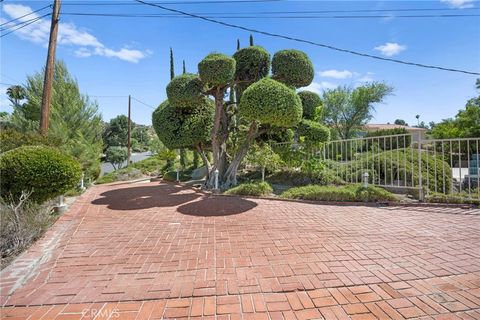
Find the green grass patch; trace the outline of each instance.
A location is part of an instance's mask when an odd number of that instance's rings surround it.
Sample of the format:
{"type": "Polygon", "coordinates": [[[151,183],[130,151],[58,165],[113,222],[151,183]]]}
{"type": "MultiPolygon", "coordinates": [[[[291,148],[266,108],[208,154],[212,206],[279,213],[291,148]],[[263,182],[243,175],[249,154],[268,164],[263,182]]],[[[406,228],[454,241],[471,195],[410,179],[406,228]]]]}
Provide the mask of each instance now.
{"type": "Polygon", "coordinates": [[[248,183],[244,183],[237,186],[226,191],[225,194],[234,195],[258,196],[265,196],[271,194],[273,191],[272,187],[266,182],[252,182],[248,183]]]}
{"type": "Polygon", "coordinates": [[[292,188],[284,192],[281,196],[288,199],[298,199],[322,201],[335,201],[356,202],[354,201],[367,202],[396,201],[397,197],[393,194],[383,189],[377,187],[371,186],[364,188],[358,185],[338,186],[329,186],[309,185],[307,186],[292,188]]]}

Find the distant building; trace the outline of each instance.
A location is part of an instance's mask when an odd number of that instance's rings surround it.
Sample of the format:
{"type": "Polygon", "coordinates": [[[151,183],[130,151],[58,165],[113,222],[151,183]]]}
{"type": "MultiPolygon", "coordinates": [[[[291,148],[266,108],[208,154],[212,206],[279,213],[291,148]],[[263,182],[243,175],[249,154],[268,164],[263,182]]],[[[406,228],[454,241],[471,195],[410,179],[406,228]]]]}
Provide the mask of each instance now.
{"type": "Polygon", "coordinates": [[[362,132],[359,134],[362,136],[369,132],[374,132],[380,130],[396,129],[400,129],[404,128],[408,133],[412,135],[413,142],[414,141],[424,140],[426,139],[426,135],[427,129],[423,128],[407,126],[402,125],[390,124],[366,124],[363,128],[362,132]]]}

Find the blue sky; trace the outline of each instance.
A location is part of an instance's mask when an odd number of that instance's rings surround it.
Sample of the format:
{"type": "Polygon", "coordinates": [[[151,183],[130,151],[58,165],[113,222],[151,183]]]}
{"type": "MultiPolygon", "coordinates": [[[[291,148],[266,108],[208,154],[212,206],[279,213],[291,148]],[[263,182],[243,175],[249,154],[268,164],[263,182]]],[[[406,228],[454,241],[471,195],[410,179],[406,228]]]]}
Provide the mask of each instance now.
{"type": "MultiPolygon", "coordinates": [[[[165,87],[169,80],[169,46],[174,49],[176,73],[180,73],[184,58],[189,72],[196,72],[198,62],[211,51],[233,54],[236,47],[236,38],[240,39],[242,46],[248,45],[249,33],[193,19],[173,18],[129,18],[67,15],[70,13],[131,13],[159,14],[168,13],[159,9],[141,5],[124,5],[133,1],[81,1],[63,0],[57,59],[65,61],[71,73],[77,78],[82,92],[94,96],[125,96],[129,94],[151,106],[157,106],[166,98],[165,87]],[[106,6],[92,5],[95,3],[111,3],[106,6]]],[[[395,15],[434,14],[480,14],[479,3],[467,0],[409,1],[316,1],[312,0],[247,3],[170,4],[166,6],[190,12],[231,13],[270,11],[383,10],[378,12],[356,13],[325,13],[316,15],[384,15],[389,17],[361,19],[247,19],[221,18],[217,19],[245,26],[381,56],[478,72],[480,68],[480,17],[444,18],[400,18],[395,15]],[[395,9],[423,9],[455,9],[447,11],[388,11],[395,9]]],[[[372,123],[387,123],[401,117],[411,124],[416,124],[415,114],[419,114],[426,123],[454,116],[467,100],[475,95],[475,76],[413,67],[355,56],[301,43],[254,34],[255,43],[264,47],[272,54],[281,49],[293,48],[305,51],[315,64],[316,77],[309,89],[320,92],[338,85],[358,86],[367,81],[383,81],[394,87],[394,94],[378,106],[372,123]]],[[[1,110],[11,111],[4,94],[7,84],[25,82],[26,76],[42,69],[45,63],[49,28],[49,16],[31,25],[1,38],[1,110]]],[[[1,5],[1,23],[50,4],[45,1],[17,1],[5,0],[1,5]]],[[[127,97],[97,97],[105,121],[127,111],[127,97]]],[[[133,100],[132,118],[136,123],[150,124],[152,109],[133,100]]],[[[48,13],[48,9],[38,12],[38,16],[48,13]]],[[[34,14],[23,19],[31,19],[34,14]]]]}

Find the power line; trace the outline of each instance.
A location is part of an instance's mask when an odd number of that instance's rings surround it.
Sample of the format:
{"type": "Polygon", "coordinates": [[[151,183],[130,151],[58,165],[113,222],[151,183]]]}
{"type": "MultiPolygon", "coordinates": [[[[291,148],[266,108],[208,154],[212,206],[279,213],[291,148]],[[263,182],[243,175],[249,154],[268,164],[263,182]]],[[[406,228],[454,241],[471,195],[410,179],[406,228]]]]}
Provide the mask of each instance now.
{"type": "Polygon", "coordinates": [[[27,23],[26,23],[19,27],[15,29],[13,29],[8,32],[4,34],[0,35],[0,38],[12,33],[25,27],[38,21],[47,16],[51,15],[51,13],[47,13],[49,14],[46,14],[37,18],[33,19],[34,20],[27,23]]]}
{"type": "Polygon", "coordinates": [[[33,11],[29,13],[16,18],[9,21],[5,22],[1,24],[0,25],[1,26],[2,26],[23,18],[35,13],[43,10],[50,7],[51,9],[52,5],[51,4],[46,6],[45,6],[37,10],[33,11]]]}
{"type": "Polygon", "coordinates": [[[142,0],[134,0],[145,5],[156,7],[167,11],[174,12],[193,17],[213,23],[254,33],[262,34],[268,36],[304,43],[337,51],[374,59],[419,67],[467,74],[476,75],[480,75],[480,73],[478,72],[456,69],[418,63],[402,60],[383,57],[347,49],[340,48],[334,46],[293,37],[250,28],[216,20],[174,9],[169,8],[161,5],[149,3],[142,0]]]}
{"type": "MultiPolygon", "coordinates": [[[[234,1],[228,0],[211,0],[209,1],[170,1],[154,2],[155,4],[178,5],[186,5],[209,4],[248,4],[254,3],[277,2],[282,2],[287,0],[238,0],[234,1]]],[[[63,5],[70,6],[80,6],[84,5],[91,6],[107,6],[130,5],[138,5],[137,3],[113,2],[109,2],[105,3],[66,3],[63,5]]]]}
{"type": "MultiPolygon", "coordinates": [[[[440,18],[473,17],[480,17],[480,14],[439,14],[437,15],[347,15],[325,16],[314,16],[310,15],[298,16],[241,16],[237,15],[231,16],[218,16],[214,15],[202,16],[206,18],[217,18],[240,19],[349,19],[394,18],[440,18]]],[[[133,14],[111,13],[87,13],[67,12],[62,15],[83,16],[121,17],[126,18],[178,18],[183,19],[196,18],[188,16],[163,14],[133,14]]]]}
{"type": "Polygon", "coordinates": [[[32,18],[18,23],[13,25],[2,27],[4,28],[0,28],[0,31],[3,32],[9,29],[11,29],[24,24],[38,19],[38,17],[34,17],[36,18],[32,18]]]}
{"type": "Polygon", "coordinates": [[[144,102],[139,100],[136,98],[132,96],[131,98],[141,104],[143,104],[143,105],[155,110],[156,108],[144,102]]]}

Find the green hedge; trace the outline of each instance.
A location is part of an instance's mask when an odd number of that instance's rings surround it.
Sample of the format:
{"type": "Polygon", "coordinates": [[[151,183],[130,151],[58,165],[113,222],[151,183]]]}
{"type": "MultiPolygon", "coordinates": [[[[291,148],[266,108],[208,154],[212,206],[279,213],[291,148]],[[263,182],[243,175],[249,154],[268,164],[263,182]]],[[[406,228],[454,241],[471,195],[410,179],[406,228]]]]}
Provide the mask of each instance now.
{"type": "Polygon", "coordinates": [[[356,201],[363,202],[371,202],[394,201],[398,200],[396,196],[386,190],[372,186],[366,188],[356,185],[352,185],[340,187],[326,186],[311,185],[307,186],[292,188],[284,192],[281,196],[288,199],[298,199],[322,201],[331,201],[352,202],[356,201]]]}
{"type": "Polygon", "coordinates": [[[13,129],[9,129],[5,130],[0,130],[0,153],[1,153],[26,145],[34,145],[57,146],[60,144],[60,140],[55,138],[41,135],[37,133],[23,133],[13,129]]]}
{"type": "Polygon", "coordinates": [[[302,114],[302,108],[300,99],[294,90],[279,82],[269,78],[265,78],[249,86],[244,92],[238,108],[240,115],[250,121],[258,121],[262,124],[267,124],[280,127],[291,127],[296,125],[301,120],[302,114]]]}
{"type": "Polygon", "coordinates": [[[210,140],[210,134],[213,124],[215,111],[213,102],[210,99],[204,98],[196,102],[196,107],[190,110],[176,109],[168,100],[162,103],[152,114],[152,123],[156,133],[161,142],[169,149],[191,148],[198,143],[204,143],[210,140]]]}
{"type": "Polygon", "coordinates": [[[309,91],[302,91],[298,93],[298,94],[302,102],[303,114],[304,119],[313,120],[319,111],[316,111],[320,108],[322,108],[322,101],[320,97],[317,93],[309,91]]]}
{"type": "Polygon", "coordinates": [[[23,191],[33,191],[30,199],[39,204],[62,194],[78,185],[82,173],[80,164],[76,160],[54,148],[42,146],[23,146],[4,153],[0,157],[1,193],[2,197],[7,197],[11,194],[14,198],[18,198],[23,191]]]}
{"type": "Polygon", "coordinates": [[[292,49],[282,50],[275,53],[272,60],[272,70],[273,78],[289,86],[297,88],[308,86],[313,81],[314,75],[314,70],[313,65],[307,54],[301,51],[292,49]]]}
{"type": "Polygon", "coordinates": [[[317,143],[326,142],[330,140],[330,130],[329,128],[314,121],[303,119],[298,126],[298,132],[300,136],[304,136],[307,143],[317,143]]]}
{"type": "Polygon", "coordinates": [[[179,108],[190,108],[200,100],[202,99],[203,84],[199,76],[194,74],[184,74],[174,77],[167,86],[166,89],[168,100],[172,104],[179,108]]]}
{"type": "Polygon", "coordinates": [[[269,195],[274,192],[273,191],[272,187],[266,182],[252,182],[248,183],[244,183],[237,186],[226,191],[225,194],[234,195],[257,196],[264,196],[269,195]]]}
{"type": "Polygon", "coordinates": [[[236,63],[235,59],[219,53],[211,53],[204,58],[198,65],[199,74],[202,81],[209,87],[215,87],[225,85],[232,81],[234,77],[235,71],[236,63]]]}

